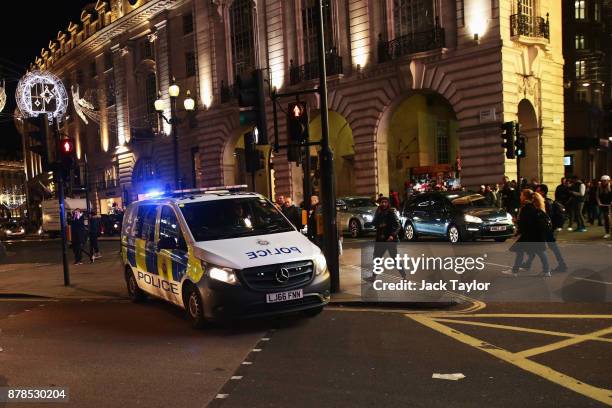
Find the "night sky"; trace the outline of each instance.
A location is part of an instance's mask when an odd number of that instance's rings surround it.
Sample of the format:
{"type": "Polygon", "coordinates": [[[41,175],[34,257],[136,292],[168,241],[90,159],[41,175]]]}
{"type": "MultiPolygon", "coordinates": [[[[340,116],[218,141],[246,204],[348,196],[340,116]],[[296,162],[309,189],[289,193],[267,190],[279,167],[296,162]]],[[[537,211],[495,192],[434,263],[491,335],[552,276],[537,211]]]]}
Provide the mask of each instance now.
{"type": "Polygon", "coordinates": [[[22,148],[20,136],[14,126],[12,117],[15,107],[15,88],[20,77],[25,73],[31,62],[39,55],[42,48],[46,48],[51,39],[56,39],[58,31],[67,29],[70,20],[80,24],[80,15],[83,7],[93,0],[72,0],[66,1],[52,0],[21,1],[4,1],[2,9],[3,21],[0,25],[0,81],[5,80],[7,89],[7,103],[0,115],[0,159],[14,159],[22,156],[22,148]]]}

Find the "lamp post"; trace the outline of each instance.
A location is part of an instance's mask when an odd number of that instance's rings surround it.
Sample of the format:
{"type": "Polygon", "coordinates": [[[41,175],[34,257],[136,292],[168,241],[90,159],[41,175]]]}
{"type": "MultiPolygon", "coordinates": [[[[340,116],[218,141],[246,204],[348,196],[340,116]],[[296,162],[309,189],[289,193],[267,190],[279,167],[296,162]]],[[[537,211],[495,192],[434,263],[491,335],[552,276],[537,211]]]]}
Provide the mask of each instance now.
{"type": "MultiPolygon", "coordinates": [[[[180,184],[178,157],[178,126],[180,121],[177,115],[177,107],[176,109],[177,100],[180,94],[180,88],[176,83],[174,76],[172,82],[168,89],[171,105],[170,117],[168,119],[163,113],[165,104],[161,97],[161,91],[158,95],[158,99],[154,103],[154,107],[158,114],[167,124],[171,125],[171,135],[173,139],[174,180],[175,188],[180,190],[181,186],[180,184]]],[[[191,97],[189,89],[186,93],[186,97],[184,100],[183,105],[186,112],[191,113],[195,110],[195,100],[191,97]]]]}

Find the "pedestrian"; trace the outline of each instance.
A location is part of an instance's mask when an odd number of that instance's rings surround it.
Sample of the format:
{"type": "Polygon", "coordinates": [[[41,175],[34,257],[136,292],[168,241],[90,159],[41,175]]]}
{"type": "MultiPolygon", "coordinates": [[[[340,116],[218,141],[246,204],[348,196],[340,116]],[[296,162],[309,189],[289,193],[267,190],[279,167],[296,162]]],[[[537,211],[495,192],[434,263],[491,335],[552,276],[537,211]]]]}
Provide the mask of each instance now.
{"type": "Polygon", "coordinates": [[[604,223],[605,232],[604,239],[610,238],[610,227],[612,215],[611,207],[612,201],[612,192],[610,180],[610,176],[606,175],[602,175],[600,182],[597,192],[597,202],[601,210],[602,215],[604,223]]]}
{"type": "Polygon", "coordinates": [[[285,197],[285,202],[282,211],[285,216],[298,230],[298,231],[302,229],[302,224],[301,209],[296,206],[293,202],[290,196],[285,197]]]}
{"type": "MultiPolygon", "coordinates": [[[[382,258],[387,251],[390,257],[395,258],[397,254],[397,248],[398,236],[400,228],[400,223],[396,211],[391,207],[389,198],[383,197],[380,201],[379,206],[376,211],[372,222],[376,230],[376,235],[374,249],[373,258],[382,258]]],[[[373,274],[368,280],[375,280],[377,275],[373,274]]],[[[405,273],[400,271],[401,275],[405,278],[405,273]]]]}
{"type": "Polygon", "coordinates": [[[599,184],[598,180],[594,179],[588,182],[586,188],[586,197],[585,204],[588,221],[592,227],[594,225],[597,220],[598,226],[602,226],[602,220],[600,208],[597,201],[597,197],[599,184]]]}
{"type": "MultiPolygon", "coordinates": [[[[552,228],[546,228],[546,245],[553,253],[557,261],[557,267],[550,272],[555,273],[559,273],[567,271],[567,266],[563,258],[560,250],[557,244],[555,234],[560,224],[562,227],[564,220],[564,209],[561,204],[548,198],[547,196],[548,190],[548,186],[545,184],[538,184],[536,192],[542,196],[544,200],[545,211],[551,220],[552,228]]],[[[530,253],[524,268],[529,270],[535,256],[535,253],[530,253]]]]}
{"type": "Polygon", "coordinates": [[[276,206],[279,211],[282,211],[283,206],[285,205],[285,196],[281,194],[282,195],[277,195],[274,205],[276,206]]]}
{"type": "MultiPolygon", "coordinates": [[[[575,175],[572,179],[572,185],[570,189],[570,193],[572,198],[572,205],[573,219],[576,223],[576,232],[586,232],[587,230],[585,224],[583,212],[585,200],[586,192],[586,187],[584,183],[575,175]]],[[[571,231],[570,227],[567,229],[571,231]]]]}
{"type": "Polygon", "coordinates": [[[95,210],[92,210],[91,212],[89,224],[89,237],[92,254],[91,255],[92,259],[96,259],[101,257],[98,244],[98,238],[100,235],[101,217],[97,214],[95,210]]]}
{"type": "Polygon", "coordinates": [[[391,191],[390,189],[390,198],[389,196],[391,206],[397,209],[399,209],[400,206],[399,195],[397,192],[392,189],[391,191]]]}
{"type": "Polygon", "coordinates": [[[381,201],[384,197],[384,196],[381,192],[378,196],[377,200],[376,201],[379,205],[381,201]]]}
{"type": "Polygon", "coordinates": [[[321,248],[322,243],[320,238],[323,232],[318,230],[318,219],[321,215],[320,205],[318,196],[312,194],[311,199],[311,208],[308,216],[307,223],[307,234],[310,241],[314,243],[321,248]]]}
{"type": "Polygon", "coordinates": [[[488,206],[492,207],[496,206],[496,202],[497,200],[495,192],[493,190],[489,184],[485,188],[483,196],[484,196],[488,206]]]}
{"type": "Polygon", "coordinates": [[[70,224],[71,239],[74,256],[74,264],[78,265],[82,264],[82,246],[86,238],[84,219],[83,215],[80,209],[76,208],[73,212],[70,224]]]}
{"type": "Polygon", "coordinates": [[[514,276],[517,276],[519,269],[523,264],[525,253],[529,256],[538,256],[541,262],[544,276],[550,277],[549,265],[546,253],[546,242],[548,235],[548,230],[552,228],[552,223],[545,211],[545,205],[543,197],[539,194],[529,189],[524,189],[520,195],[521,207],[518,214],[517,227],[517,231],[518,239],[509,250],[516,253],[515,261],[511,271],[514,276]]]}

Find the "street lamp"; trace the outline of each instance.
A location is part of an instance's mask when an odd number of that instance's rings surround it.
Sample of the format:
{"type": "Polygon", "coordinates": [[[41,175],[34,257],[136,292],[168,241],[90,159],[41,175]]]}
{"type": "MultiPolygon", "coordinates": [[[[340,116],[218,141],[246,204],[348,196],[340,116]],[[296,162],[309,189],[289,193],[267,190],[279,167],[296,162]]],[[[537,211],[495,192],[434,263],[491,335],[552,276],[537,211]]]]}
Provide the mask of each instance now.
{"type": "MultiPolygon", "coordinates": [[[[158,93],[158,98],[154,103],[154,107],[159,116],[168,124],[171,125],[171,131],[173,139],[174,163],[174,173],[175,189],[181,189],[179,174],[178,161],[178,124],[181,122],[177,116],[176,107],[176,101],[180,94],[180,88],[176,83],[174,76],[172,82],[168,89],[168,93],[170,97],[171,107],[170,118],[167,118],[163,113],[165,106],[165,104],[161,97],[161,92],[158,93]]],[[[195,111],[195,101],[191,96],[190,91],[188,89],[183,105],[185,110],[189,115],[195,111]]]]}

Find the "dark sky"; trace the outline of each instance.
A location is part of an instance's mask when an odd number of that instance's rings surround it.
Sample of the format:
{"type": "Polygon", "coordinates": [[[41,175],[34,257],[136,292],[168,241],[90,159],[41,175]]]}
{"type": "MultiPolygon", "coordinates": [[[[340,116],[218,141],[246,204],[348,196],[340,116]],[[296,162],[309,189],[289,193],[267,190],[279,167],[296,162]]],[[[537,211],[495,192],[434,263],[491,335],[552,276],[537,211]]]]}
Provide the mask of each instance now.
{"type": "Polygon", "coordinates": [[[0,25],[0,82],[5,79],[7,90],[7,103],[0,115],[0,158],[14,158],[21,155],[21,139],[13,124],[12,115],[15,108],[15,88],[19,79],[25,72],[29,65],[40,52],[43,47],[47,47],[50,40],[56,38],[58,31],[66,29],[70,21],[79,22],[82,9],[85,5],[96,1],[88,0],[71,0],[67,1],[53,0],[42,0],[26,1],[3,1],[2,9],[3,21],[0,25]]]}

